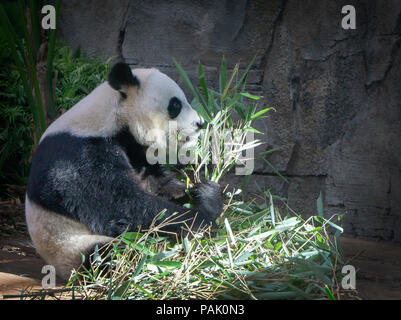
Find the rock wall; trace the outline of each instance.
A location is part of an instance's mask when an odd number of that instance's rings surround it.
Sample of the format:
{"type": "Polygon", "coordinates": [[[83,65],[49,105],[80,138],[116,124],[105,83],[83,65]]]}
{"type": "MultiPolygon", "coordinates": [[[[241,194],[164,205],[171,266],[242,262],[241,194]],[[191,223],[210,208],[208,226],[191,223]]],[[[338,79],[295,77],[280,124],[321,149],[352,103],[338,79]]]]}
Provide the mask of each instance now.
{"type": "MultiPolygon", "coordinates": [[[[256,183],[288,198],[291,207],[306,215],[315,214],[318,194],[323,193],[326,216],[346,213],[343,220],[346,234],[363,238],[401,242],[401,0],[375,0],[355,1],[311,0],[167,1],[93,1],[63,0],[61,8],[58,34],[74,47],[80,46],[92,55],[120,58],[134,66],[156,66],[178,81],[178,75],[172,62],[174,56],[194,79],[198,60],[205,64],[206,78],[215,84],[217,69],[224,54],[231,68],[240,60],[243,69],[257,52],[257,59],[250,73],[248,89],[264,96],[263,104],[278,109],[269,118],[256,124],[265,134],[262,138],[266,143],[259,151],[279,148],[267,158],[290,183],[283,182],[264,161],[256,163],[255,174],[250,182],[248,192],[256,191],[256,183]],[[357,22],[355,30],[343,30],[341,8],[348,3],[356,7],[357,22]]],[[[237,184],[241,181],[241,177],[231,176],[230,181],[237,184]]]]}

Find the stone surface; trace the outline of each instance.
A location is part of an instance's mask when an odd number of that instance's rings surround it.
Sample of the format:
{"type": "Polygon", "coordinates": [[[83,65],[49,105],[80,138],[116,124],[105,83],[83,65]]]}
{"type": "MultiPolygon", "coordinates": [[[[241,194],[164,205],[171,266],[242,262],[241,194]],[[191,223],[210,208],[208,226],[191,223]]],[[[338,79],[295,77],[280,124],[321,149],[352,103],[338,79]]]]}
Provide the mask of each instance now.
{"type": "MultiPolygon", "coordinates": [[[[95,1],[74,1],[63,1],[58,33],[72,46],[80,46],[93,55],[115,56],[135,66],[156,66],[179,81],[172,59],[177,59],[195,80],[198,59],[204,64],[207,81],[215,85],[221,57],[225,55],[230,69],[240,60],[242,69],[256,55],[255,64],[251,71],[248,84],[251,91],[264,96],[263,104],[275,107],[277,111],[255,126],[266,134],[262,138],[266,144],[257,151],[280,148],[268,156],[268,160],[289,180],[288,184],[275,177],[271,168],[263,160],[256,164],[254,179],[261,185],[288,198],[290,205],[306,215],[315,214],[318,194],[323,193],[326,216],[345,213],[343,221],[346,234],[365,238],[401,242],[401,1],[360,0],[340,1],[325,0],[219,1],[104,1],[101,6],[95,1]],[[347,4],[355,5],[358,24],[356,30],[342,30],[341,25],[341,7],[347,4]]],[[[239,177],[232,177],[231,182],[240,181],[239,177]]]]}
{"type": "Polygon", "coordinates": [[[348,265],[354,266],[356,270],[356,280],[355,285],[360,297],[367,300],[401,300],[401,247],[387,243],[377,243],[362,240],[343,237],[340,242],[348,265]]]}
{"type": "Polygon", "coordinates": [[[113,57],[117,59],[121,59],[121,40],[124,36],[124,32],[126,17],[130,0],[124,0],[102,1],[101,5],[99,1],[93,0],[83,1],[73,0],[71,1],[62,1],[60,6],[58,26],[58,36],[65,39],[72,40],[75,48],[81,47],[90,56],[100,56],[106,58],[113,57]]]}

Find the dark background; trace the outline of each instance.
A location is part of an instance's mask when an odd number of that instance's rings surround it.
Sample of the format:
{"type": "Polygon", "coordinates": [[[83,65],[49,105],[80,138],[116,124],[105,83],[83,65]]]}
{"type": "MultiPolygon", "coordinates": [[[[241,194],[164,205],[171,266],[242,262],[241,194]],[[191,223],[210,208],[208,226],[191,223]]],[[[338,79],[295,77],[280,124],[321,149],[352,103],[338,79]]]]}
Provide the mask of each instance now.
{"type": "MultiPolygon", "coordinates": [[[[316,213],[316,200],[322,191],[326,216],[346,213],[343,220],[346,235],[375,240],[388,240],[401,243],[401,0],[351,1],[320,0],[222,1],[130,1],[126,0],[100,1],[63,0],[61,5],[58,35],[75,48],[80,47],[92,56],[114,57],[118,60],[123,60],[135,67],[157,67],[180,83],[177,71],[173,64],[173,56],[195,80],[198,60],[205,66],[206,78],[212,83],[216,82],[217,71],[223,54],[231,68],[239,61],[244,69],[257,52],[257,58],[248,80],[248,90],[264,96],[262,105],[274,107],[277,111],[256,125],[265,134],[262,138],[266,143],[259,151],[280,148],[267,158],[290,182],[286,183],[263,162],[258,162],[248,188],[249,193],[257,191],[256,184],[288,198],[291,208],[307,216],[316,213]],[[342,7],[348,4],[356,6],[356,30],[342,30],[342,7]]],[[[242,177],[231,176],[229,180],[234,183],[241,183],[242,177]]]]}

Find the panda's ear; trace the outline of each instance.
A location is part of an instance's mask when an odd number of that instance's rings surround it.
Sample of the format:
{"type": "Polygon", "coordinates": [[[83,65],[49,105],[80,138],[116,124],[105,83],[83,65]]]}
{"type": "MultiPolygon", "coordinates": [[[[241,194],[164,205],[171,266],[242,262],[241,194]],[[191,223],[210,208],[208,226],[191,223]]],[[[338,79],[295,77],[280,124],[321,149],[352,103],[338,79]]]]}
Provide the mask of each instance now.
{"type": "Polygon", "coordinates": [[[111,87],[116,90],[120,92],[120,93],[123,98],[127,98],[128,92],[130,87],[134,87],[135,86],[139,87],[140,84],[138,79],[133,74],[128,64],[121,62],[117,62],[112,68],[108,76],[108,82],[111,87]]]}

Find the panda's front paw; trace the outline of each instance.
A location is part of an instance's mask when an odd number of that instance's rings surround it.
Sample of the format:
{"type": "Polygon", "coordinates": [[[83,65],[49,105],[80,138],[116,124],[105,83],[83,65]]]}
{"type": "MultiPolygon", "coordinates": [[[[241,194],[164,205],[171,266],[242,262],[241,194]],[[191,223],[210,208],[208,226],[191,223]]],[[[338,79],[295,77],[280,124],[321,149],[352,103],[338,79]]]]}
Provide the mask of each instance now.
{"type": "Polygon", "coordinates": [[[192,198],[193,196],[195,206],[199,209],[199,212],[207,222],[214,222],[221,213],[223,208],[223,200],[222,189],[220,185],[212,181],[208,181],[205,183],[195,185],[192,191],[192,198]]]}
{"type": "Polygon", "coordinates": [[[172,200],[172,201],[185,197],[186,193],[185,195],[186,184],[181,182],[177,180],[169,180],[168,182],[159,189],[158,194],[167,200],[172,200]]]}
{"type": "Polygon", "coordinates": [[[185,196],[186,184],[177,180],[172,180],[167,186],[172,199],[177,199],[181,198],[185,196]]]}

